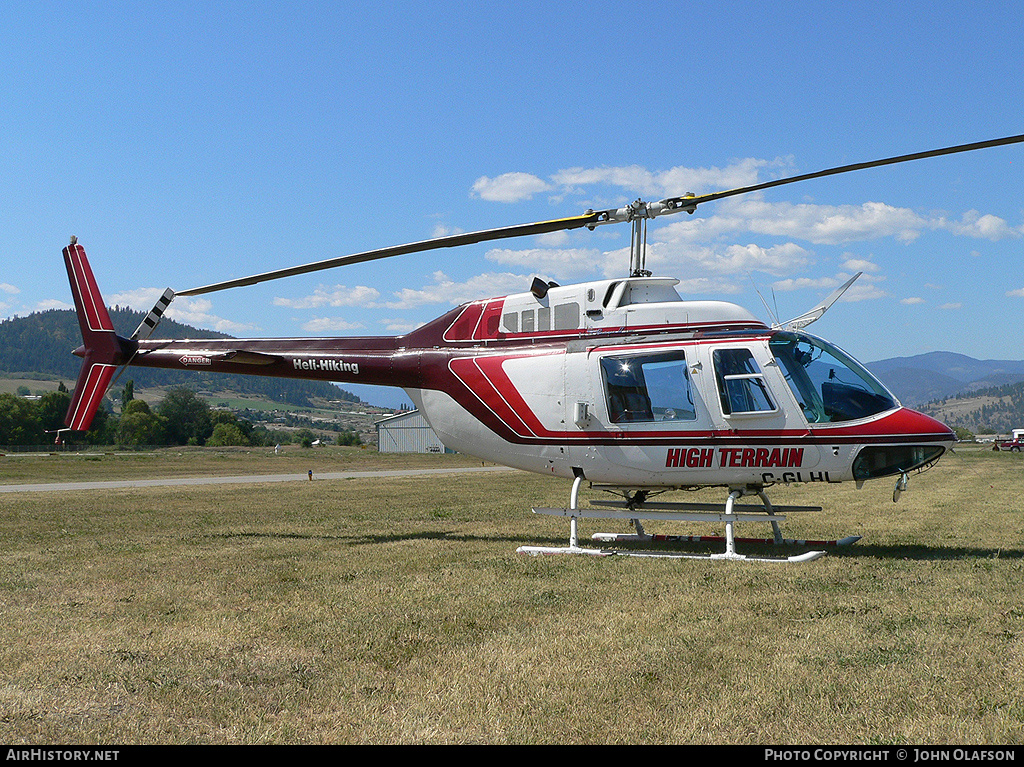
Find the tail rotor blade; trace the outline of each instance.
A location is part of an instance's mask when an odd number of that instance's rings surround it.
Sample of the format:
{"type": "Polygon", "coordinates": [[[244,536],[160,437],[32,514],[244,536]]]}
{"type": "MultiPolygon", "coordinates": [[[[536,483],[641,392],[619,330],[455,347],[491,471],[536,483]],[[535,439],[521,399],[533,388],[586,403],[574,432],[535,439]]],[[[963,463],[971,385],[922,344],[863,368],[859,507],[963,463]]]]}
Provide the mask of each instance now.
{"type": "Polygon", "coordinates": [[[175,295],[173,289],[167,288],[151,310],[130,338],[137,340],[144,340],[149,337],[159,322],[175,295]]]}

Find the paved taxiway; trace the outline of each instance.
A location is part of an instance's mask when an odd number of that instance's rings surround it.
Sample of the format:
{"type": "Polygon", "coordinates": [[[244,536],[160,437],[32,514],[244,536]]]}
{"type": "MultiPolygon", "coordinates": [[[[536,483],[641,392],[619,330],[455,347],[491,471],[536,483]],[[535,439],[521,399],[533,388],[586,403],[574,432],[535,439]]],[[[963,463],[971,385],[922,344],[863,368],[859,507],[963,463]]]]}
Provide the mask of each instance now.
{"type": "MultiPolygon", "coordinates": [[[[307,474],[285,474],[194,477],[179,477],[147,479],[73,482],[37,484],[14,484],[0,485],[0,493],[80,491],[168,486],[188,486],[218,484],[245,484],[302,481],[310,481],[307,474]]],[[[314,480],[398,477],[508,471],[514,470],[501,466],[436,469],[420,469],[314,473],[314,480]]]]}

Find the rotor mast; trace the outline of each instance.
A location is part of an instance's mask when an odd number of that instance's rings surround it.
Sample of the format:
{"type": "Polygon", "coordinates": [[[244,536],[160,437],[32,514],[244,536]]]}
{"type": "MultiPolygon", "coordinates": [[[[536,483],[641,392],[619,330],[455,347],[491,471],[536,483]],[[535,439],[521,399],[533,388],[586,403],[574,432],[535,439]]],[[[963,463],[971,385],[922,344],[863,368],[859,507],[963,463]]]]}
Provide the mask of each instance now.
{"type": "MultiPolygon", "coordinates": [[[[695,211],[697,203],[696,196],[691,192],[680,198],[667,199],[657,202],[648,202],[638,199],[629,205],[618,209],[603,211],[596,214],[598,219],[586,227],[592,230],[599,225],[628,222],[632,229],[630,251],[630,277],[646,277],[652,274],[646,267],[647,221],[658,216],[684,211],[691,214],[695,211]],[[691,205],[686,202],[690,197],[695,200],[691,205]]],[[[595,211],[589,210],[586,215],[595,215],[595,211]]]]}
{"type": "Polygon", "coordinates": [[[645,269],[646,253],[647,221],[648,217],[647,210],[647,205],[638,199],[629,207],[634,214],[632,221],[632,230],[630,256],[630,277],[650,276],[651,272],[645,269]]]}

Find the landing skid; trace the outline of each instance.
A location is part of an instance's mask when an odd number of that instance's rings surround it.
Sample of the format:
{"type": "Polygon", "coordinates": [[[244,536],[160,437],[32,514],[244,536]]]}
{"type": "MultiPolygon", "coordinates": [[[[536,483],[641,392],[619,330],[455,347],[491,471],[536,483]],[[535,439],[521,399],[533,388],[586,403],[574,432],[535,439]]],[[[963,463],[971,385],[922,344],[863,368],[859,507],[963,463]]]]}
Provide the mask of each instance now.
{"type": "Polygon", "coordinates": [[[614,501],[594,501],[595,507],[580,508],[578,501],[582,477],[577,477],[573,484],[569,508],[533,508],[534,513],[570,518],[570,538],[568,547],[523,546],[517,549],[518,553],[533,555],[579,554],[593,556],[619,556],[651,558],[781,562],[795,563],[812,561],[825,555],[825,550],[816,550],[788,557],[763,557],[736,553],[736,543],[808,545],[825,547],[850,545],[859,540],[859,535],[832,541],[812,541],[782,538],[779,522],[785,520],[784,512],[821,511],[821,507],[781,506],[774,507],[760,488],[732,488],[724,505],[693,503],[666,503],[614,501]],[[584,548],[578,545],[577,522],[582,518],[629,519],[636,529],[636,534],[595,533],[593,540],[607,542],[725,542],[724,553],[695,553],[584,548]],[[725,524],[725,536],[677,536],[651,535],[644,532],[640,519],[717,522],[725,524]],[[736,538],[732,526],[737,522],[755,522],[770,522],[774,535],[772,539],[736,538]],[[758,511],[737,510],[735,503],[739,498],[755,493],[762,501],[763,509],[758,511]]]}

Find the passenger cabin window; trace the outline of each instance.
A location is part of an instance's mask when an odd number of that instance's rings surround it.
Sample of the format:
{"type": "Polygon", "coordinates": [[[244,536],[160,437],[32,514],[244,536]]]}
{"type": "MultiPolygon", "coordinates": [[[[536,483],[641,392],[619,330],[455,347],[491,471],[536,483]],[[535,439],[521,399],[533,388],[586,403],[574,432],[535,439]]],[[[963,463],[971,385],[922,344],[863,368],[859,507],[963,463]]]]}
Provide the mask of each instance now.
{"type": "Polygon", "coordinates": [[[522,312],[522,332],[527,333],[534,332],[535,322],[535,311],[531,309],[522,312]]]}
{"type": "Polygon", "coordinates": [[[837,348],[817,338],[801,333],[779,332],[770,339],[769,348],[779,363],[786,381],[809,423],[843,422],[871,416],[898,407],[897,403],[881,383],[856,361],[837,348]]]}
{"type": "Polygon", "coordinates": [[[606,357],[600,361],[606,389],[609,417],[612,423],[634,423],[685,420],[697,420],[685,355],[680,351],[653,354],[606,357]]]}
{"type": "Polygon", "coordinates": [[[555,306],[553,311],[554,327],[555,330],[574,330],[579,328],[580,322],[580,307],[578,303],[573,302],[555,306]]]}
{"type": "Polygon", "coordinates": [[[540,331],[549,331],[551,328],[551,310],[547,307],[542,307],[537,310],[538,311],[537,330],[540,331]]]}
{"type": "Polygon", "coordinates": [[[734,415],[752,413],[772,412],[776,409],[763,376],[749,349],[718,349],[713,352],[713,357],[722,409],[725,415],[734,415]]]}

